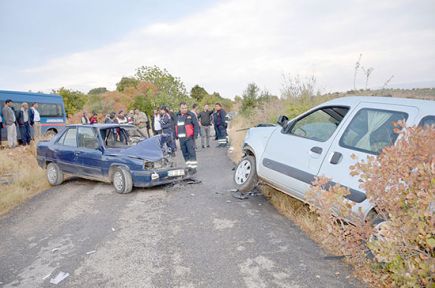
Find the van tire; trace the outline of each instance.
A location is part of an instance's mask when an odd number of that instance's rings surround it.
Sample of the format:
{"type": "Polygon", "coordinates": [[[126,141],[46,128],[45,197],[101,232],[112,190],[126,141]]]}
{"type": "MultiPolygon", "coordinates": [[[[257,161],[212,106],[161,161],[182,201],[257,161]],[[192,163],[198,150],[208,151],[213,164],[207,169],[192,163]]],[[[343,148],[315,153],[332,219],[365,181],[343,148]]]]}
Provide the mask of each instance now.
{"type": "Polygon", "coordinates": [[[53,129],[49,129],[49,131],[48,129],[44,135],[44,137],[50,139],[54,137],[56,134],[57,136],[57,132],[53,129]]]}
{"type": "Polygon", "coordinates": [[[252,191],[256,187],[258,183],[258,179],[256,169],[256,162],[255,157],[250,155],[245,155],[247,156],[243,157],[237,166],[234,173],[233,180],[238,190],[243,193],[252,191]]]}
{"type": "Polygon", "coordinates": [[[112,175],[112,182],[116,192],[120,194],[124,194],[129,193],[131,192],[133,187],[133,183],[131,174],[126,168],[122,167],[116,167],[112,175]]]}
{"type": "Polygon", "coordinates": [[[46,174],[47,172],[47,179],[50,185],[55,186],[60,185],[64,180],[64,175],[62,171],[56,163],[55,163],[52,162],[47,165],[46,174]]]}

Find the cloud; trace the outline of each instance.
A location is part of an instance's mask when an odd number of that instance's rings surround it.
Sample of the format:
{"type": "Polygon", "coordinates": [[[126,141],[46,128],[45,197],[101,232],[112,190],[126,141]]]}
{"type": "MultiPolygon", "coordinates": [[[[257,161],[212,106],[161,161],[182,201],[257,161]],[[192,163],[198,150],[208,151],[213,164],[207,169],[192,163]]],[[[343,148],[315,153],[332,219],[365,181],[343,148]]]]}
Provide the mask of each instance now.
{"type": "Polygon", "coordinates": [[[83,51],[53,59],[37,67],[30,67],[13,74],[16,79],[0,71],[0,77],[9,81],[18,89],[47,91],[61,86],[86,91],[92,88],[104,86],[113,89],[122,76],[132,75],[137,67],[144,65],[155,65],[166,68],[174,75],[180,77],[189,88],[196,84],[202,85],[210,92],[217,91],[228,98],[242,93],[248,83],[252,82],[279,95],[283,74],[315,75],[323,91],[352,89],[353,84],[353,67],[359,54],[363,53],[362,64],[375,69],[369,84],[373,87],[381,86],[393,73],[396,81],[402,83],[435,80],[435,24],[431,12],[435,5],[429,1],[417,3],[410,1],[343,1],[335,0],[326,2],[286,0],[260,1],[239,0],[219,2],[211,8],[173,22],[158,23],[129,32],[125,37],[98,49],[83,51]]]}

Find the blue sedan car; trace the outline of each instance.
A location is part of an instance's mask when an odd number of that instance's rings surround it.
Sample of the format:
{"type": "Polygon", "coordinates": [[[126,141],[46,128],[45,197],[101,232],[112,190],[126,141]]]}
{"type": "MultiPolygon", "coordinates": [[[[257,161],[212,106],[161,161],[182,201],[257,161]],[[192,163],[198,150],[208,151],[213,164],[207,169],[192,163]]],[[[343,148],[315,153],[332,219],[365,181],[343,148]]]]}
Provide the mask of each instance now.
{"type": "Polygon", "coordinates": [[[160,136],[155,136],[147,139],[137,128],[131,125],[105,124],[95,125],[68,125],[64,130],[49,141],[40,141],[37,146],[37,160],[40,167],[46,168],[48,182],[52,185],[59,185],[63,182],[65,174],[112,183],[117,193],[130,193],[133,187],[149,187],[172,182],[190,177],[192,173],[188,168],[180,167],[174,167],[174,163],[164,154],[160,144],[160,136]]]}

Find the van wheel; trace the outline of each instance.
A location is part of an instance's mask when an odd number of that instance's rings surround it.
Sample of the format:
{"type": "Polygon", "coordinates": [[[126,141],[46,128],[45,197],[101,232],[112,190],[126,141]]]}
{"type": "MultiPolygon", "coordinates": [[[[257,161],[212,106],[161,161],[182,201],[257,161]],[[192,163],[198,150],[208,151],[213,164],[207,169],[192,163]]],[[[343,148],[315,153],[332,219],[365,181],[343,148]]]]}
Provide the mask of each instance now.
{"type": "Polygon", "coordinates": [[[55,130],[51,129],[47,131],[44,135],[46,138],[50,139],[52,138],[57,134],[55,130]]]}
{"type": "Polygon", "coordinates": [[[62,171],[58,166],[56,163],[49,163],[47,166],[46,173],[47,171],[47,179],[50,185],[55,186],[60,185],[64,180],[64,175],[62,171]]]}
{"type": "Polygon", "coordinates": [[[233,179],[237,189],[241,192],[249,192],[253,190],[257,186],[258,180],[256,170],[255,158],[253,156],[247,155],[240,161],[235,171],[233,179]]]}
{"type": "Polygon", "coordinates": [[[117,193],[124,194],[131,192],[133,187],[132,177],[130,172],[126,169],[122,167],[116,167],[114,171],[112,178],[113,185],[117,193]]]}

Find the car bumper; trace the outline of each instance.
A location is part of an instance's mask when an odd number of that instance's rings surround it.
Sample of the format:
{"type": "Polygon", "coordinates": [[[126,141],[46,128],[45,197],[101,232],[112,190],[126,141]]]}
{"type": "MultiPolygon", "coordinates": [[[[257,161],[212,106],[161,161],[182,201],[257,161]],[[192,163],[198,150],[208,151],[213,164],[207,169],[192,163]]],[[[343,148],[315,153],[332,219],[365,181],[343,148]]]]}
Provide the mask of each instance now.
{"type": "Polygon", "coordinates": [[[176,168],[160,171],[132,171],[133,186],[138,187],[149,187],[161,185],[178,181],[190,178],[193,176],[192,172],[187,168],[176,168]],[[183,170],[185,175],[175,176],[169,176],[170,171],[174,171],[175,170],[183,170]]]}
{"type": "Polygon", "coordinates": [[[41,156],[37,156],[37,161],[38,165],[42,168],[47,168],[45,167],[46,165],[45,166],[46,162],[46,158],[41,156]]]}

